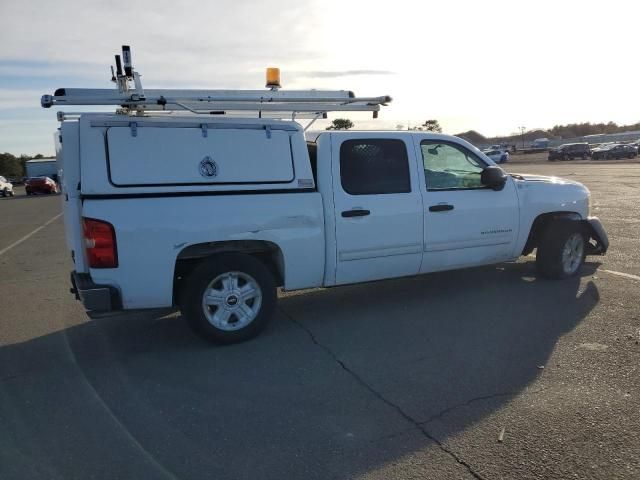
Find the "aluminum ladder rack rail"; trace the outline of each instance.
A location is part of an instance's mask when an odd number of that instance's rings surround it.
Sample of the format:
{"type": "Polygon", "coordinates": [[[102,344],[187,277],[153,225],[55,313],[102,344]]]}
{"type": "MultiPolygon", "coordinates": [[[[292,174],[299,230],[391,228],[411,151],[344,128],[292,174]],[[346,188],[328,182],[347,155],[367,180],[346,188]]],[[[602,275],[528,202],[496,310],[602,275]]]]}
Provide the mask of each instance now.
{"type": "Polygon", "coordinates": [[[277,91],[251,90],[197,90],[147,89],[143,94],[126,92],[109,89],[89,89],[70,88],[57,90],[53,95],[43,95],[41,102],[42,107],[47,108],[54,106],[88,105],[101,106],[112,105],[141,111],[148,110],[186,110],[195,113],[224,113],[228,111],[258,111],[285,113],[324,113],[332,111],[369,111],[378,112],[380,107],[392,101],[390,96],[370,97],[357,97],[350,91],[329,91],[307,90],[277,91]]]}

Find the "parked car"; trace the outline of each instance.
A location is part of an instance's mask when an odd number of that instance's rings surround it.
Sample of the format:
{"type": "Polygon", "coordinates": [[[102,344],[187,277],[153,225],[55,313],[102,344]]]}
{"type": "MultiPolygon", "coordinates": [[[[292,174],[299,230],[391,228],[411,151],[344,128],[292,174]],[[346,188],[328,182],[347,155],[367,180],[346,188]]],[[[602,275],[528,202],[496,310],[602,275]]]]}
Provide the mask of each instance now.
{"type": "Polygon", "coordinates": [[[637,157],[638,153],[638,148],[629,144],[610,144],[594,149],[592,153],[592,159],[610,159],[633,158],[637,157]]]}
{"type": "Polygon", "coordinates": [[[633,146],[640,150],[640,140],[635,140],[637,141],[631,142],[630,141],[629,145],[633,146]]]}
{"type": "Polygon", "coordinates": [[[0,192],[2,196],[3,197],[10,196],[14,196],[14,193],[13,186],[5,177],[1,176],[0,177],[0,192]]]}
{"type": "Polygon", "coordinates": [[[509,152],[505,150],[488,150],[483,152],[486,155],[493,161],[496,163],[504,163],[508,162],[509,158],[509,152]]]}
{"type": "Polygon", "coordinates": [[[495,145],[491,145],[487,150],[504,150],[504,151],[508,150],[508,146],[505,144],[493,144],[495,145]]]}
{"type": "Polygon", "coordinates": [[[548,157],[548,161],[563,160],[572,160],[576,158],[586,159],[591,156],[591,151],[588,143],[578,143],[564,144],[549,150],[548,157]]]}
{"type": "Polygon", "coordinates": [[[55,181],[48,177],[29,177],[25,182],[25,189],[27,195],[41,194],[53,194],[58,193],[58,187],[55,181]]]}

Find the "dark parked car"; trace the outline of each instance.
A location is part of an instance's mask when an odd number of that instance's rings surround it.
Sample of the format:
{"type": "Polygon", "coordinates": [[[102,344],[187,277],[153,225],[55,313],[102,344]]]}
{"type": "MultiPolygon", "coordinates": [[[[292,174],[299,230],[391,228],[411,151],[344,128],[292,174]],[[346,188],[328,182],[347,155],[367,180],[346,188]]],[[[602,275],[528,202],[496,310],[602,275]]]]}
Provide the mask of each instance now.
{"type": "Polygon", "coordinates": [[[592,159],[610,159],[631,158],[635,158],[638,154],[638,148],[629,144],[610,144],[612,145],[607,145],[594,149],[592,153],[592,159]]]}
{"type": "Polygon", "coordinates": [[[591,156],[591,151],[588,143],[576,143],[560,145],[560,146],[549,150],[548,157],[548,161],[563,160],[572,160],[575,158],[585,159],[591,156]]]}
{"type": "Polygon", "coordinates": [[[55,181],[48,177],[29,177],[25,182],[25,189],[27,195],[31,195],[40,193],[51,194],[58,193],[58,187],[55,181]]]}
{"type": "Polygon", "coordinates": [[[639,149],[640,151],[640,140],[636,140],[636,141],[629,143],[629,145],[633,146],[639,149]]]}

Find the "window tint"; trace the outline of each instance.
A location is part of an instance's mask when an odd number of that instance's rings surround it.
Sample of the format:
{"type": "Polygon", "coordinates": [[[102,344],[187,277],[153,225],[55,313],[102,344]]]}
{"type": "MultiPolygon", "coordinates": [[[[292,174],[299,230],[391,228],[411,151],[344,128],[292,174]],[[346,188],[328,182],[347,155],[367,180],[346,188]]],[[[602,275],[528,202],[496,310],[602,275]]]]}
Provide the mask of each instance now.
{"type": "Polygon", "coordinates": [[[354,195],[403,193],[410,192],[410,181],[407,151],[404,141],[396,139],[364,139],[360,140],[348,140],[342,143],[340,150],[340,171],[342,188],[349,194],[354,195]]]}
{"type": "Polygon", "coordinates": [[[481,172],[487,166],[478,157],[461,146],[435,141],[426,140],[421,142],[426,184],[428,190],[486,188],[480,183],[481,172]]]}

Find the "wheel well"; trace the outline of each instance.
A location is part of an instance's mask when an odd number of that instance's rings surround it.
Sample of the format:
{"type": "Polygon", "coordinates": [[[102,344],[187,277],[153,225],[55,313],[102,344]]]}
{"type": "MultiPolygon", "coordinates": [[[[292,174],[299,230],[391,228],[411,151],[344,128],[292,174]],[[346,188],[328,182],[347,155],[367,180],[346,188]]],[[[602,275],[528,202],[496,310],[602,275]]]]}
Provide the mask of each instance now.
{"type": "Polygon", "coordinates": [[[522,255],[529,255],[538,245],[542,234],[551,222],[562,219],[571,220],[582,220],[582,218],[577,212],[551,212],[542,214],[535,218],[534,222],[532,224],[530,232],[526,243],[522,251],[522,255]]]}
{"type": "Polygon", "coordinates": [[[279,246],[272,242],[253,240],[208,242],[191,245],[183,249],[177,257],[174,271],[173,294],[173,304],[178,304],[178,298],[180,287],[184,281],[202,260],[209,257],[225,253],[242,253],[254,256],[262,262],[269,269],[273,276],[277,286],[282,286],[284,282],[284,259],[283,254],[279,246]]]}

